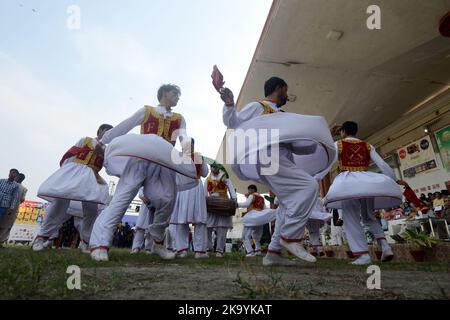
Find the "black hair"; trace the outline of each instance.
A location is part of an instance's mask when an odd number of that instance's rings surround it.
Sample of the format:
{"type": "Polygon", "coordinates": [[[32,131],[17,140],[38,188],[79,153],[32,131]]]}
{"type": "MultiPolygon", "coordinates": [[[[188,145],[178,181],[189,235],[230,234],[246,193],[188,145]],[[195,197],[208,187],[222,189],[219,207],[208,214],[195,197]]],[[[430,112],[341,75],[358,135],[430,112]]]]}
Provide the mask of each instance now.
{"type": "Polygon", "coordinates": [[[257,188],[256,185],[252,185],[254,184],[250,185],[249,185],[247,189],[251,189],[255,191],[256,192],[257,192],[257,188]]]}
{"type": "Polygon", "coordinates": [[[282,88],[287,86],[287,84],[283,79],[276,77],[272,77],[266,81],[264,85],[264,91],[265,97],[266,97],[273,93],[278,87],[282,88]]]}
{"type": "Polygon", "coordinates": [[[97,135],[99,135],[100,131],[103,130],[109,130],[113,128],[113,126],[109,124],[103,124],[98,128],[97,132],[97,135]]]}
{"type": "Polygon", "coordinates": [[[21,182],[25,180],[25,175],[23,173],[19,173],[18,177],[17,178],[18,181],[21,182]]]}
{"type": "Polygon", "coordinates": [[[347,121],[342,124],[342,130],[348,135],[349,135],[353,136],[357,134],[358,130],[358,124],[355,122],[351,121],[347,121]]]}
{"type": "Polygon", "coordinates": [[[11,170],[10,168],[10,173],[15,172],[18,174],[19,174],[19,171],[17,169],[13,168],[11,170]]]}
{"type": "Polygon", "coordinates": [[[163,84],[158,90],[157,95],[158,101],[161,101],[162,97],[165,92],[169,92],[173,90],[178,91],[176,92],[180,95],[181,94],[181,90],[179,86],[171,84],[163,84]]]}

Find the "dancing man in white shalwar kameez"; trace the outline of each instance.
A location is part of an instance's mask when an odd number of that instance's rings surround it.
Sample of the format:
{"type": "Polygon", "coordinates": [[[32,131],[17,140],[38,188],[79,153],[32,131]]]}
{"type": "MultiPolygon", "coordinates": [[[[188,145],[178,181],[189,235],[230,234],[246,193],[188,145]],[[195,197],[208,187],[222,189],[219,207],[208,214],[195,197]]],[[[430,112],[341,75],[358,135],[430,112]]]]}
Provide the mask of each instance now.
{"type": "MultiPolygon", "coordinates": [[[[216,236],[216,257],[222,258],[225,248],[226,242],[226,238],[228,230],[233,228],[232,216],[224,216],[215,214],[208,212],[207,215],[207,221],[208,251],[213,251],[213,240],[212,236],[214,231],[216,236]]],[[[211,169],[211,173],[204,182],[205,189],[208,195],[212,197],[217,197],[228,198],[227,190],[228,191],[232,200],[236,201],[237,197],[234,187],[226,172],[221,165],[214,162],[210,165],[211,169]]]]}
{"type": "MultiPolygon", "coordinates": [[[[165,248],[164,244],[165,231],[169,224],[175,201],[176,193],[176,172],[172,169],[130,154],[122,172],[117,187],[110,204],[99,216],[94,225],[90,243],[92,259],[99,261],[108,261],[108,249],[112,243],[114,229],[121,220],[129,205],[136,195],[140,187],[144,185],[144,194],[151,201],[155,211],[153,223],[149,227],[149,233],[154,238],[153,251],[163,259],[174,259],[176,255],[165,248]]],[[[162,85],[158,91],[157,95],[159,102],[158,107],[145,106],[104,135],[100,141],[101,145],[114,143],[114,139],[125,135],[138,125],[141,129],[141,135],[155,135],[161,137],[174,146],[178,137],[182,145],[186,126],[183,116],[171,110],[177,105],[181,91],[179,87],[174,85],[162,85]]],[[[148,146],[140,145],[133,149],[140,152],[139,147],[144,152],[146,148],[152,148],[152,144],[148,146]]]]}
{"type": "Polygon", "coordinates": [[[348,121],[332,129],[336,132],[339,128],[342,139],[336,142],[336,148],[338,152],[336,159],[339,163],[340,174],[334,180],[324,200],[325,206],[335,209],[342,209],[343,225],[344,233],[353,254],[359,257],[351,264],[362,265],[371,263],[367,241],[363,226],[367,226],[374,235],[382,250],[382,261],[390,261],[393,257],[392,251],[386,240],[384,232],[374,215],[375,209],[384,209],[399,206],[402,200],[402,195],[400,189],[396,183],[394,171],[389,166],[378,154],[373,146],[366,142],[355,137],[359,126],[354,122],[348,121]],[[382,172],[381,174],[368,171],[369,165],[372,160],[382,172]]]}
{"type": "MultiPolygon", "coordinates": [[[[279,131],[280,140],[274,145],[279,146],[278,159],[278,169],[275,173],[263,174],[264,164],[258,160],[255,166],[256,174],[246,173],[247,164],[237,163],[233,169],[237,175],[265,184],[276,194],[280,202],[280,206],[277,210],[276,226],[267,254],[263,260],[263,265],[293,265],[293,262],[281,256],[283,247],[301,259],[313,263],[317,259],[305,250],[301,242],[305,231],[305,226],[318,196],[319,186],[313,175],[317,173],[317,169],[306,171],[305,166],[297,164],[294,155],[306,154],[314,155],[304,163],[310,166],[322,166],[318,171],[329,170],[327,155],[329,146],[332,142],[327,123],[322,117],[280,113],[280,109],[288,100],[288,87],[285,81],[277,77],[272,77],[265,82],[264,88],[265,98],[260,101],[251,102],[243,107],[240,112],[237,112],[232,92],[227,88],[219,88],[222,100],[226,103],[223,107],[223,122],[229,129],[257,130],[263,128],[275,129],[279,131]],[[323,138],[324,143],[318,143],[316,137],[323,138]],[[326,145],[327,151],[316,155],[326,145]],[[323,132],[325,127],[328,132],[323,132]],[[305,141],[309,141],[305,144],[301,144],[305,141]]],[[[267,146],[274,153],[278,152],[273,147],[267,146]]],[[[215,79],[216,69],[212,76],[214,85],[215,79]]]]}
{"type": "Polygon", "coordinates": [[[192,143],[191,152],[197,167],[197,182],[195,187],[187,190],[178,192],[174,209],[171,218],[171,225],[176,226],[175,239],[175,246],[177,251],[177,255],[181,258],[187,257],[187,253],[189,248],[189,240],[190,224],[194,225],[193,244],[195,254],[195,258],[207,258],[207,230],[206,226],[207,220],[207,214],[205,192],[203,184],[200,178],[208,176],[208,166],[199,153],[194,152],[194,140],[192,139],[192,143]]]}
{"type": "Polygon", "coordinates": [[[32,248],[36,252],[52,246],[53,240],[58,234],[58,230],[67,219],[67,212],[71,203],[75,201],[81,202],[83,217],[80,235],[81,239],[81,250],[87,250],[93,224],[98,214],[98,205],[103,205],[107,203],[109,196],[108,184],[100,177],[99,172],[102,168],[103,164],[103,155],[96,151],[97,142],[113,126],[106,124],[102,124],[97,131],[97,138],[93,139],[89,137],[82,138],[68,151],[64,155],[60,162],[60,168],[45,181],[43,182],[38,191],[38,196],[52,203],[46,208],[45,217],[37,236],[33,243],[32,248]]]}
{"type": "MultiPolygon", "coordinates": [[[[261,243],[260,243],[264,228],[264,224],[257,226],[244,226],[242,236],[246,253],[246,257],[252,257],[261,255],[261,243]],[[251,243],[252,238],[255,246],[254,251],[251,243]]],[[[248,190],[246,202],[238,203],[239,208],[244,208],[248,209],[242,214],[242,217],[252,213],[256,215],[260,212],[265,209],[265,203],[264,199],[261,195],[257,193],[257,187],[254,185],[249,185],[247,189],[248,190]]]]}

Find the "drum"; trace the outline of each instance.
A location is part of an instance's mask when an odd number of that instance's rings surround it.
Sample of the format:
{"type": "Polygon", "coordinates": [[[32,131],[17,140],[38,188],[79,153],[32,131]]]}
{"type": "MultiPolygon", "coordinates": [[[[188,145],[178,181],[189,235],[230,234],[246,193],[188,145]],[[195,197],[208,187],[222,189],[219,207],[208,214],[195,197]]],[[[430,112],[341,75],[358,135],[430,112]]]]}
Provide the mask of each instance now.
{"type": "Polygon", "coordinates": [[[206,200],[207,212],[213,214],[224,216],[234,216],[236,212],[236,202],[233,200],[225,198],[219,197],[207,197],[206,200]]]}

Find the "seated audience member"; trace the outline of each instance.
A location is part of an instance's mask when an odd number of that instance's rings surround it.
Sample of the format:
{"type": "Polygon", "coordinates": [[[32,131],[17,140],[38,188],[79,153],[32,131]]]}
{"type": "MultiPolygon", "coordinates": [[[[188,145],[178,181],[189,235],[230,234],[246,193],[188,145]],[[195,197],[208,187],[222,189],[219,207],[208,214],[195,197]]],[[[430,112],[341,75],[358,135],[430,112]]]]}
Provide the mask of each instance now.
{"type": "Polygon", "coordinates": [[[435,197],[433,201],[433,209],[435,209],[444,205],[444,199],[441,193],[439,192],[435,192],[435,197]]]}

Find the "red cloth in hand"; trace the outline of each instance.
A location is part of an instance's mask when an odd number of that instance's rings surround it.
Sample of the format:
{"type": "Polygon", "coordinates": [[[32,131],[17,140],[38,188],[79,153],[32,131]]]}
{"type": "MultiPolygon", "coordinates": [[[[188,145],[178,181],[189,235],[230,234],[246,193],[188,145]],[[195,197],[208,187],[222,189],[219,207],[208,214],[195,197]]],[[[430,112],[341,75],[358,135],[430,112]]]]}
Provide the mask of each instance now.
{"type": "Polygon", "coordinates": [[[223,80],[223,76],[219,70],[216,65],[214,65],[212,74],[211,76],[213,85],[218,92],[220,93],[220,89],[222,89],[225,83],[223,80]]]}
{"type": "Polygon", "coordinates": [[[403,194],[408,202],[409,202],[413,203],[414,207],[419,208],[425,207],[426,205],[418,198],[413,190],[408,186],[406,186],[404,191],[403,194]]]}

